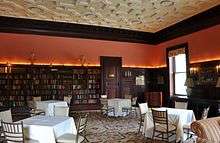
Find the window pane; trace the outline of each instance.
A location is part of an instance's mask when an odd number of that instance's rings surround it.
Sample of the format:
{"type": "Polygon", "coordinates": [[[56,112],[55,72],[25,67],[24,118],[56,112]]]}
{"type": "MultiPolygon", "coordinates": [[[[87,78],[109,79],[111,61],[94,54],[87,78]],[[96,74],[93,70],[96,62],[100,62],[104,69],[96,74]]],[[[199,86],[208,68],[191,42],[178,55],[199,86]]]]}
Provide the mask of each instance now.
{"type": "Polygon", "coordinates": [[[186,95],[187,94],[186,91],[186,86],[184,86],[186,79],[186,73],[176,73],[175,76],[175,94],[179,94],[186,95]]]}
{"type": "Polygon", "coordinates": [[[180,54],[176,56],[175,57],[175,71],[178,72],[185,72],[186,70],[186,55],[184,54],[180,54]]]}

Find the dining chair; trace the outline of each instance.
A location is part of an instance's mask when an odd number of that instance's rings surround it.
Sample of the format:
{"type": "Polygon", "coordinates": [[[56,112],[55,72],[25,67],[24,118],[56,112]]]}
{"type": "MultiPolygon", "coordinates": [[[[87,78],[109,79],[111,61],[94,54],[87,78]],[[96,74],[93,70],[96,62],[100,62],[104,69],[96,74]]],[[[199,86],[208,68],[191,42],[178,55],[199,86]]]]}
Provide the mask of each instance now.
{"type": "Polygon", "coordinates": [[[153,131],[152,139],[156,138],[154,137],[160,138],[164,141],[169,142],[169,138],[176,134],[176,132],[177,126],[174,124],[170,122],[169,122],[168,118],[168,114],[167,110],[163,111],[155,110],[157,109],[152,109],[152,113],[154,126],[153,131]],[[156,134],[157,132],[157,136],[156,134]]]}
{"type": "Polygon", "coordinates": [[[41,101],[41,96],[36,96],[35,98],[34,96],[32,101],[26,101],[28,102],[28,106],[31,110],[30,109],[30,114],[31,116],[40,115],[45,115],[45,111],[41,110],[42,109],[37,109],[36,104],[37,101],[41,101]]]}
{"type": "Polygon", "coordinates": [[[141,129],[141,127],[144,125],[144,121],[145,115],[148,111],[148,103],[140,103],[139,105],[140,115],[140,119],[138,133],[140,133],[141,129]]]}
{"type": "Polygon", "coordinates": [[[188,103],[189,102],[181,102],[175,101],[175,108],[178,109],[187,109],[188,103]]]}
{"type": "Polygon", "coordinates": [[[54,116],[69,116],[69,107],[67,106],[56,106],[55,104],[54,109],[54,116]]]}
{"type": "Polygon", "coordinates": [[[101,113],[107,116],[110,114],[108,113],[112,113],[115,117],[115,108],[110,106],[108,106],[108,99],[106,98],[102,98],[100,99],[101,105],[101,113]]]}
{"type": "Polygon", "coordinates": [[[1,125],[3,132],[5,140],[3,140],[7,143],[38,143],[38,141],[29,139],[25,139],[24,134],[23,122],[17,123],[13,123],[1,121],[1,125]]]}
{"type": "MultiPolygon", "coordinates": [[[[183,125],[183,129],[184,133],[188,134],[187,135],[187,139],[192,137],[194,134],[191,129],[191,121],[190,123],[183,125]]],[[[210,108],[210,106],[206,107],[208,108],[204,108],[202,113],[201,120],[203,119],[207,119],[209,110],[210,108]]]]}
{"type": "Polygon", "coordinates": [[[12,118],[11,109],[9,109],[5,111],[1,111],[0,114],[0,120],[2,120],[8,122],[13,122],[12,118]]]}
{"type": "Polygon", "coordinates": [[[72,98],[72,96],[64,96],[64,101],[67,102],[68,106],[70,106],[72,98]]]}
{"type": "Polygon", "coordinates": [[[82,135],[80,134],[84,132],[85,129],[86,131],[87,121],[87,114],[86,116],[86,120],[82,117],[80,116],[79,120],[77,124],[77,134],[75,135],[76,134],[67,133],[58,137],[56,141],[58,142],[56,143],[80,143],[85,141],[87,139],[82,135]]]}
{"type": "Polygon", "coordinates": [[[136,117],[137,113],[137,109],[138,107],[136,105],[137,97],[133,97],[132,99],[131,97],[131,107],[122,107],[122,112],[125,112],[126,114],[127,115],[131,113],[135,115],[136,117]]]}
{"type": "Polygon", "coordinates": [[[88,139],[86,137],[86,129],[88,121],[88,113],[85,114],[80,116],[80,124],[78,128],[79,128],[79,132],[78,130],[79,135],[83,136],[88,143],[88,139]]]}

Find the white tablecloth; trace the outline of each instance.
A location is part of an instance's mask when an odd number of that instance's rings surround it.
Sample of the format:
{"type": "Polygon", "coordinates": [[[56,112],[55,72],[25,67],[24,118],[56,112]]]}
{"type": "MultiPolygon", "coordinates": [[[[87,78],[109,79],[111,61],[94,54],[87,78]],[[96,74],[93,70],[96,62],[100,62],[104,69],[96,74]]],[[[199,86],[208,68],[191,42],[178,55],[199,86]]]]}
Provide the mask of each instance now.
{"type": "Polygon", "coordinates": [[[56,143],[56,138],[66,133],[77,134],[77,132],[74,120],[72,117],[62,117],[46,116],[42,116],[38,115],[40,116],[33,116],[33,117],[22,120],[24,125],[24,133],[25,137],[32,139],[37,140],[41,143],[56,143]]]}
{"type": "Polygon", "coordinates": [[[44,113],[48,116],[54,116],[54,106],[68,106],[67,102],[63,101],[53,100],[48,100],[46,101],[36,101],[36,105],[37,109],[40,109],[46,112],[44,113]]]}
{"type": "MultiPolygon", "coordinates": [[[[168,108],[163,107],[161,108],[157,108],[157,110],[167,110],[168,112],[168,116],[169,116],[168,120],[173,123],[177,125],[176,139],[177,141],[182,140],[183,140],[184,136],[183,127],[183,125],[188,124],[196,120],[194,114],[195,113],[191,110],[182,109],[168,108]]],[[[144,123],[143,133],[144,133],[146,137],[151,138],[152,138],[153,127],[154,127],[153,123],[152,112],[150,111],[148,112],[147,112],[145,116],[144,123]]]]}
{"type": "MultiPolygon", "coordinates": [[[[122,109],[124,107],[131,107],[131,99],[123,99],[115,98],[113,99],[108,99],[108,106],[114,107],[115,111],[115,115],[116,117],[119,116],[126,116],[126,115],[125,111],[123,114],[122,109]]],[[[115,116],[111,113],[109,113],[109,116],[115,116]]]]}

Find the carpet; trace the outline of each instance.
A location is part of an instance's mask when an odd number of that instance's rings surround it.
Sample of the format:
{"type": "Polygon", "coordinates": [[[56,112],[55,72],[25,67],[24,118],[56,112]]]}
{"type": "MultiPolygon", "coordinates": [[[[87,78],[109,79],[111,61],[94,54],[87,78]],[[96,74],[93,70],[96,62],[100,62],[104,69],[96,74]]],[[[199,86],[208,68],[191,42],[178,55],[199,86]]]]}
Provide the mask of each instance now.
{"type": "MultiPolygon", "coordinates": [[[[140,132],[140,134],[136,133],[138,132],[138,124],[139,118],[136,116],[117,117],[107,117],[103,115],[99,112],[89,112],[88,117],[88,121],[86,137],[90,143],[143,143],[150,142],[148,143],[154,142],[150,139],[148,139],[144,137],[140,132]]],[[[72,117],[73,116],[76,121],[79,116],[79,114],[86,114],[84,113],[73,113],[72,117]]],[[[157,143],[162,143],[162,141],[153,141],[157,143]]]]}

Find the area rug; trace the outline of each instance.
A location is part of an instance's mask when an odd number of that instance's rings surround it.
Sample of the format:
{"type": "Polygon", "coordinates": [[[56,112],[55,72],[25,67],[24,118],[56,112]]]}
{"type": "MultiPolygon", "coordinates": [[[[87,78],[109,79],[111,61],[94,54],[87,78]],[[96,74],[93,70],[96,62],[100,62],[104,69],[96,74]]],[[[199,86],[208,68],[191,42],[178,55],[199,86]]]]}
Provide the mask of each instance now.
{"type": "MultiPolygon", "coordinates": [[[[138,123],[139,119],[138,116],[134,116],[132,115],[124,117],[107,117],[98,112],[90,112],[88,116],[88,123],[86,136],[88,140],[88,142],[93,143],[144,143],[149,142],[149,143],[153,142],[152,140],[146,138],[140,133],[138,134],[138,123]]],[[[72,117],[73,116],[76,121],[79,116],[79,114],[86,114],[84,113],[73,113],[72,117]]],[[[159,143],[158,141],[153,141],[159,143]]]]}

